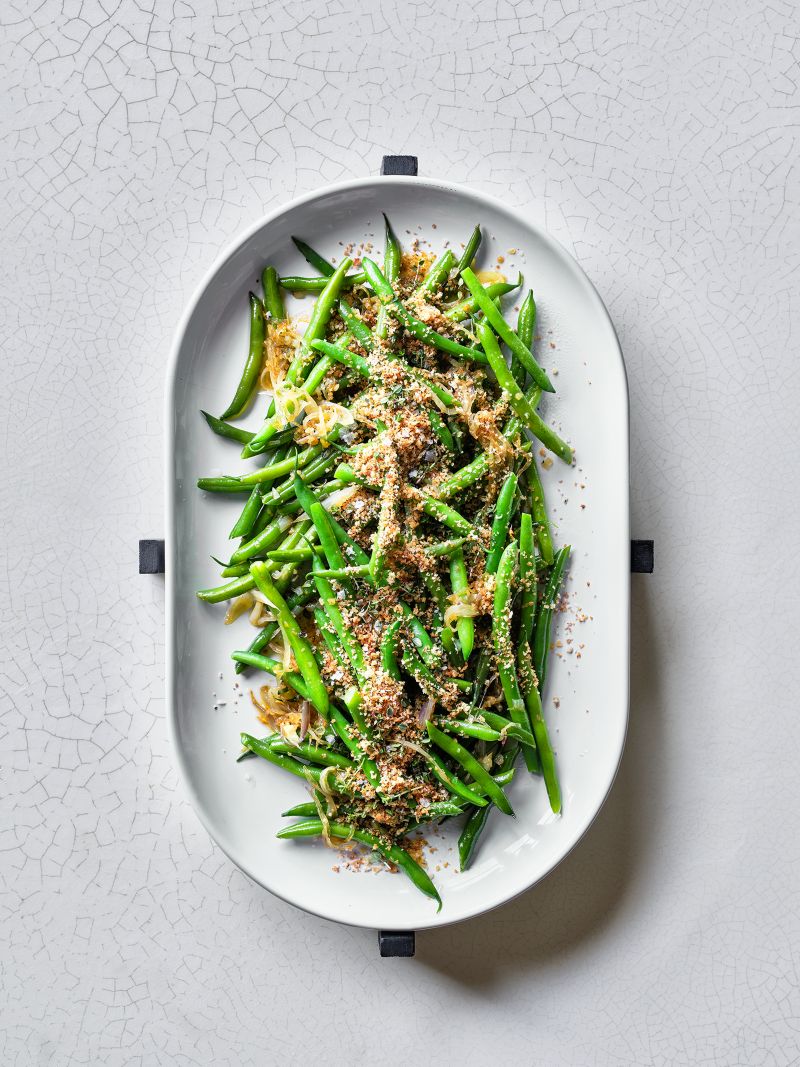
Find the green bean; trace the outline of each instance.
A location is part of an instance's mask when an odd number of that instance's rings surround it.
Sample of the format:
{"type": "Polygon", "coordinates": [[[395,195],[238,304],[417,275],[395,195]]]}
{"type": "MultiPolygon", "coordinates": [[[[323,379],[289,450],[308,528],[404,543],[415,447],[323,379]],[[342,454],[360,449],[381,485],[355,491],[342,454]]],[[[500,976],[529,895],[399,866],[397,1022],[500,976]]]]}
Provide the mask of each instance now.
{"type": "Polygon", "coordinates": [[[330,262],[318,253],[305,242],[298,238],[292,236],[291,240],[310,265],[325,277],[331,276],[334,272],[335,268],[330,262]]]}
{"type": "Polygon", "coordinates": [[[217,587],[197,591],[196,596],[201,600],[207,603],[216,603],[231,599],[251,590],[256,586],[252,575],[248,574],[234,579],[229,582],[217,587]]]}
{"type": "Polygon", "coordinates": [[[318,571],[319,576],[340,581],[345,581],[352,578],[362,578],[369,577],[370,569],[369,564],[347,566],[340,568],[326,568],[318,571]]]}
{"type": "Polygon", "coordinates": [[[309,506],[308,514],[317,532],[323,552],[328,562],[329,567],[342,569],[348,565],[335,534],[329,515],[321,503],[316,501],[309,506]]]}
{"type": "Polygon", "coordinates": [[[285,755],[295,755],[303,758],[312,763],[316,763],[325,766],[332,766],[344,769],[354,769],[354,762],[346,757],[330,750],[307,742],[292,743],[282,739],[271,742],[272,751],[285,755]]]}
{"type": "Polygon", "coordinates": [[[332,312],[338,300],[347,270],[352,264],[352,260],[346,256],[340,265],[329,278],[324,279],[325,284],[314,306],[298,352],[290,364],[286,377],[289,384],[295,384],[302,375],[312,352],[311,343],[324,337],[332,312]]]}
{"type": "Polygon", "coordinates": [[[251,564],[251,574],[261,592],[272,606],[281,630],[293,653],[299,670],[307,684],[309,691],[309,698],[323,719],[327,718],[329,703],[327,691],[323,683],[313,649],[301,632],[297,621],[270,576],[266,564],[261,561],[251,564]]]}
{"type": "Polygon", "coordinates": [[[446,719],[441,721],[439,725],[443,731],[461,736],[488,741],[497,741],[501,739],[501,733],[485,724],[474,721],[455,719],[446,719]]]}
{"type": "Polygon", "coordinates": [[[522,303],[518,316],[517,335],[524,345],[529,349],[533,346],[536,317],[536,306],[532,291],[529,292],[522,303]]]}
{"type": "Polygon", "coordinates": [[[223,420],[240,417],[248,407],[257,384],[263,360],[265,335],[265,322],[263,305],[256,295],[251,292],[249,296],[250,306],[250,335],[248,353],[243,371],[232,401],[220,417],[223,420]]]}
{"type": "Polygon", "coordinates": [[[310,344],[314,349],[321,352],[330,358],[350,368],[365,377],[369,378],[371,373],[369,364],[364,357],[352,352],[338,344],[331,343],[324,340],[316,340],[310,344]]]}
{"type": "MultiPolygon", "coordinates": [[[[528,350],[532,351],[536,314],[536,306],[532,292],[529,292],[523,302],[518,315],[517,328],[516,332],[519,339],[528,350]]],[[[515,352],[512,356],[510,370],[520,388],[524,388],[526,371],[515,352]]]]}
{"type": "MultiPolygon", "coordinates": [[[[329,280],[327,276],[316,277],[298,276],[281,276],[280,284],[283,289],[292,292],[324,292],[325,284],[329,280]]],[[[362,272],[344,276],[340,285],[341,290],[348,290],[367,281],[366,275],[362,272]]]]}
{"type": "MultiPolygon", "coordinates": [[[[402,254],[399,243],[386,215],[384,213],[385,231],[385,250],[383,272],[384,277],[389,286],[393,287],[399,277],[402,254]]],[[[383,339],[387,337],[389,321],[386,306],[382,303],[379,309],[375,332],[377,337],[383,339]]]]}
{"type": "Polygon", "coordinates": [[[365,258],[362,262],[369,279],[381,303],[393,317],[398,318],[407,331],[424,343],[436,347],[453,355],[469,358],[479,362],[486,362],[485,356],[479,349],[467,347],[439,334],[409,312],[396,296],[392,287],[372,260],[365,258]]]}
{"type": "Polygon", "coordinates": [[[241,663],[244,667],[252,667],[270,674],[281,680],[283,680],[304,699],[310,700],[309,689],[301,675],[296,672],[283,670],[282,662],[276,659],[247,651],[236,651],[231,654],[231,658],[237,663],[241,663]]]}
{"type": "MultiPolygon", "coordinates": [[[[279,628],[277,622],[270,622],[258,632],[246,651],[251,654],[259,654],[269,645],[279,628]]],[[[309,587],[305,586],[287,599],[287,606],[293,611],[304,605],[314,596],[316,591],[309,587]]],[[[246,665],[238,661],[235,669],[237,674],[241,674],[244,670],[246,665]]]]}
{"type": "MultiPolygon", "coordinates": [[[[328,513],[328,520],[338,543],[344,546],[351,554],[357,565],[369,564],[369,557],[330,513],[328,513]]],[[[308,486],[306,480],[295,481],[295,492],[298,500],[308,515],[312,503],[319,502],[319,497],[308,486]]]]}
{"type": "Polygon", "coordinates": [[[359,345],[369,352],[373,348],[372,332],[369,327],[344,298],[339,300],[339,313],[347,329],[353,336],[359,345]]]}
{"type": "Polygon", "coordinates": [[[388,845],[372,834],[354,827],[335,822],[329,822],[326,829],[320,819],[308,819],[279,831],[277,837],[283,839],[320,836],[327,830],[328,834],[346,841],[354,839],[369,846],[380,853],[385,859],[394,864],[406,874],[417,888],[438,903],[437,910],[441,910],[441,899],[431,879],[406,851],[395,845],[388,845]]]}
{"type": "Polygon", "coordinates": [[[414,678],[426,696],[441,700],[444,695],[444,684],[449,683],[460,689],[469,689],[470,685],[468,681],[457,678],[446,677],[441,681],[429,666],[425,663],[416,648],[406,646],[403,651],[401,659],[403,666],[409,675],[414,678]]]}
{"type": "Polygon", "coordinates": [[[511,521],[513,514],[518,480],[515,472],[511,472],[507,475],[498,495],[495,507],[495,514],[491,531],[490,546],[486,561],[486,572],[490,574],[496,573],[502,553],[508,538],[511,521]]]}
{"type": "Polygon", "coordinates": [[[210,477],[197,479],[197,487],[202,490],[208,492],[230,493],[249,492],[251,487],[243,483],[241,479],[230,476],[222,476],[218,477],[210,477]]]}
{"type": "MultiPolygon", "coordinates": [[[[340,710],[332,705],[330,711],[331,717],[330,722],[337,735],[355,758],[368,781],[376,789],[380,789],[380,773],[376,763],[363,752],[357,738],[352,735],[351,730],[359,728],[350,725],[340,710]]],[[[365,735],[365,731],[361,731],[361,735],[365,735]]]]}
{"type": "Polygon", "coordinates": [[[491,664],[490,652],[488,648],[481,648],[474,670],[473,682],[471,694],[471,701],[470,712],[474,714],[483,701],[491,664]]]}
{"type": "Polygon", "coordinates": [[[478,839],[485,825],[490,808],[486,807],[472,809],[467,821],[461,832],[458,841],[458,848],[460,867],[462,871],[468,869],[478,839]]]}
{"type": "MultiPolygon", "coordinates": [[[[260,654],[270,643],[273,639],[279,628],[276,622],[271,622],[261,629],[260,629],[246,650],[248,654],[260,654]]],[[[235,670],[237,674],[243,673],[247,665],[243,662],[237,662],[235,670]]]]}
{"type": "Polygon", "coordinates": [[[257,739],[246,733],[242,733],[240,737],[243,747],[260,757],[293,774],[308,781],[309,779],[318,782],[322,772],[321,768],[313,768],[292,757],[274,751],[269,739],[257,739]]]}
{"type": "MultiPolygon", "coordinates": [[[[463,604],[463,599],[469,592],[469,582],[463,549],[458,548],[449,556],[451,585],[455,597],[463,604]]],[[[468,661],[474,646],[474,618],[467,616],[462,616],[457,619],[456,626],[462,653],[464,660],[468,661]]]]}
{"type": "Polygon", "coordinates": [[[467,541],[467,537],[458,537],[434,543],[424,546],[424,551],[428,554],[434,557],[449,556],[456,549],[462,546],[467,541]]]}
{"type": "Polygon", "coordinates": [[[352,669],[343,652],[336,632],[322,607],[316,607],[312,610],[317,627],[327,648],[336,664],[346,676],[350,677],[352,669]]]}
{"type": "Polygon", "coordinates": [[[516,723],[486,709],[481,709],[480,714],[489,726],[504,735],[532,748],[536,748],[535,738],[531,731],[516,723]]]}
{"type": "Polygon", "coordinates": [[[255,435],[251,432],[235,426],[202,410],[201,413],[212,431],[219,436],[246,444],[250,442],[255,435]]]}
{"type": "Polygon", "coordinates": [[[475,533],[474,527],[456,511],[443,501],[423,494],[422,506],[424,513],[442,523],[458,534],[468,536],[475,533]]]}
{"type": "Polygon", "coordinates": [[[281,540],[282,536],[291,524],[291,520],[284,516],[277,516],[267,527],[254,537],[240,546],[231,556],[230,563],[235,564],[263,555],[281,540]]]}
{"type": "Polygon", "coordinates": [[[519,560],[519,583],[522,595],[520,614],[520,636],[528,644],[533,635],[537,596],[537,573],[534,549],[533,529],[531,515],[525,511],[520,517],[519,544],[520,551],[519,560]]]}
{"type": "MultiPolygon", "coordinates": [[[[304,449],[294,455],[243,476],[242,483],[248,486],[268,481],[273,481],[282,476],[303,468],[322,454],[325,450],[322,445],[314,445],[304,449]]],[[[340,426],[334,426],[328,435],[328,443],[333,442],[339,436],[340,426]]]]}
{"type": "Polygon", "coordinates": [[[531,502],[531,510],[536,529],[536,536],[542,558],[546,564],[553,564],[554,551],[549,521],[547,514],[544,493],[537,466],[535,456],[526,470],[531,502]]]}
{"type": "MultiPolygon", "coordinates": [[[[515,668],[515,658],[510,623],[513,579],[517,564],[517,541],[511,541],[502,554],[496,577],[492,624],[497,667],[505,700],[511,719],[527,731],[529,723],[525,704],[520,690],[515,668]]],[[[539,762],[535,750],[525,746],[523,756],[528,770],[533,772],[539,770],[539,762]]]]}
{"type": "Polygon", "coordinates": [[[437,621],[439,625],[439,636],[446,653],[452,662],[461,662],[460,650],[456,646],[455,636],[452,630],[444,621],[445,614],[449,605],[447,592],[443,583],[437,574],[421,570],[421,577],[435,604],[437,615],[437,621]]]}
{"type": "Polygon", "coordinates": [[[425,811],[425,821],[429,821],[434,819],[452,817],[460,815],[464,810],[463,805],[456,801],[440,801],[429,804],[425,811]]]}
{"type": "MultiPolygon", "coordinates": [[[[474,312],[476,305],[474,297],[470,296],[465,299],[457,302],[444,311],[444,316],[455,322],[459,322],[470,317],[474,312]]],[[[490,299],[494,300],[519,288],[523,282],[523,277],[520,273],[516,283],[502,282],[493,283],[485,287],[485,293],[490,299]]]]}
{"type": "MultiPolygon", "coordinates": [[[[282,513],[288,513],[284,507],[296,497],[296,478],[300,478],[301,483],[308,486],[330,471],[336,462],[337,454],[335,450],[328,449],[302,469],[295,471],[280,484],[265,487],[263,495],[265,501],[280,507],[282,513]]],[[[336,481],[327,483],[329,489],[342,488],[340,484],[336,481]]],[[[319,487],[317,491],[321,492],[323,487],[319,487]]]]}
{"type": "Polygon", "coordinates": [[[239,537],[247,537],[250,533],[260,512],[262,504],[261,498],[261,494],[258,488],[254,487],[236,523],[229,534],[229,539],[233,539],[239,537]]]}
{"type": "Polygon", "coordinates": [[[475,781],[486,790],[486,794],[504,814],[513,815],[513,810],[505,794],[479,761],[465,748],[458,742],[444,733],[428,721],[426,725],[428,736],[443,751],[462,766],[475,781]]]}
{"type": "Polygon", "coordinates": [[[400,681],[401,675],[396,656],[397,642],[399,634],[404,622],[403,617],[399,616],[392,621],[384,632],[381,642],[381,664],[382,670],[395,680],[400,681]]]}
{"type": "Polygon", "coordinates": [[[311,802],[300,803],[281,813],[281,817],[294,817],[313,818],[318,817],[318,811],[316,806],[312,800],[311,802]]]}
{"type": "Polygon", "coordinates": [[[510,405],[518,417],[531,432],[549,449],[567,463],[572,463],[573,451],[541,418],[535,411],[515,381],[503,357],[496,339],[489,325],[481,322],[478,327],[478,334],[492,369],[501,387],[508,395],[510,405]]]}
{"type": "Polygon", "coordinates": [[[443,481],[437,489],[437,498],[441,501],[447,501],[453,496],[467,488],[486,474],[489,468],[488,457],[485,453],[480,453],[477,457],[443,481]]]}
{"type": "Polygon", "coordinates": [[[420,654],[426,666],[433,669],[439,669],[439,654],[436,649],[433,641],[422,623],[416,616],[408,605],[401,601],[399,603],[405,624],[411,636],[414,649],[420,654]]]}
{"type": "MultiPolygon", "coordinates": [[[[444,501],[422,494],[422,508],[426,515],[436,519],[457,533],[466,536],[474,533],[474,527],[456,511],[447,505],[444,501]]],[[[339,464],[335,472],[336,478],[345,484],[358,484],[378,493],[378,487],[372,485],[362,478],[358,476],[349,464],[339,464]]]]}
{"type": "Polygon", "coordinates": [[[481,226],[477,225],[470,236],[458,261],[456,267],[457,273],[460,274],[471,265],[476,255],[482,239],[481,226]]]}
{"type": "Polygon", "coordinates": [[[353,632],[345,623],[344,618],[338,606],[336,594],[328,579],[320,576],[319,571],[321,567],[319,560],[315,559],[312,563],[312,572],[322,606],[352,667],[359,685],[364,683],[364,658],[363,651],[353,632]]]}
{"type": "Polygon", "coordinates": [[[518,649],[518,670],[532,731],[535,738],[537,752],[551,810],[557,815],[561,810],[561,796],[554,756],[543,714],[541,700],[531,661],[529,641],[522,639],[518,649]]]}
{"type": "Polygon", "coordinates": [[[540,689],[543,692],[545,678],[552,620],[557,604],[559,588],[570,553],[570,545],[561,548],[556,555],[551,573],[546,586],[537,618],[533,647],[533,665],[540,689]]]}
{"type": "Polygon", "coordinates": [[[485,806],[487,802],[486,798],[478,793],[465,783],[454,773],[449,770],[441,758],[434,752],[417,745],[410,745],[406,741],[406,747],[410,747],[427,762],[433,775],[448,791],[464,800],[477,806],[485,806]]]}
{"type": "Polygon", "coordinates": [[[273,266],[266,266],[262,273],[262,284],[264,292],[264,308],[271,322],[282,321],[287,317],[280,289],[278,273],[273,266]]]}
{"type": "Polygon", "coordinates": [[[436,294],[446,282],[452,269],[456,264],[456,258],[452,250],[447,249],[430,267],[421,284],[416,288],[416,293],[420,295],[436,294]]]}
{"type": "MultiPolygon", "coordinates": [[[[514,762],[518,753],[519,746],[514,742],[510,742],[503,751],[494,753],[494,757],[500,765],[504,768],[491,776],[496,785],[502,786],[509,784],[515,776],[514,762]]],[[[473,787],[475,792],[482,796],[486,795],[482,787],[476,784],[473,787]]]]}
{"type": "Polygon", "coordinates": [[[487,297],[485,290],[473,272],[467,268],[461,274],[480,309],[485,315],[486,323],[494,329],[517,357],[522,365],[540,388],[547,392],[555,391],[546,372],[534,359],[529,349],[505,321],[491,299],[487,297]]]}
{"type": "Polygon", "coordinates": [[[269,561],[282,563],[293,562],[301,562],[310,561],[321,549],[314,549],[310,547],[303,548],[278,549],[267,552],[266,557],[269,561]]]}
{"type": "Polygon", "coordinates": [[[237,564],[224,566],[221,572],[221,577],[226,578],[240,577],[241,576],[249,573],[249,563],[245,562],[237,564]]]}
{"type": "Polygon", "coordinates": [[[441,442],[450,452],[455,453],[456,448],[453,436],[450,430],[436,409],[430,409],[428,412],[429,421],[434,432],[441,442]]]}

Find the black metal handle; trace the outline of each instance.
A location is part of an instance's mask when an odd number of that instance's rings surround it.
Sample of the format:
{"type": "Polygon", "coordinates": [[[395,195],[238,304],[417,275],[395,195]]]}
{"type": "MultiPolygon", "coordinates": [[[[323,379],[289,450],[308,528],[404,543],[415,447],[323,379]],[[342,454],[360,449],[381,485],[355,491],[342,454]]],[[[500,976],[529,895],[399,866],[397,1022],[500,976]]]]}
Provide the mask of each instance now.
{"type": "Polygon", "coordinates": [[[418,176],[418,159],[416,156],[404,155],[387,155],[382,158],[380,174],[384,176],[389,175],[414,176],[418,176]]]}
{"type": "Polygon", "coordinates": [[[631,540],[631,559],[630,568],[632,573],[653,573],[654,569],[654,540],[631,540]]]}
{"type": "Polygon", "coordinates": [[[379,931],[379,949],[381,957],[398,957],[409,958],[415,956],[415,931],[379,931]]]}
{"type": "Polygon", "coordinates": [[[139,574],[163,574],[165,570],[165,540],[150,540],[139,540],[139,574]]]}

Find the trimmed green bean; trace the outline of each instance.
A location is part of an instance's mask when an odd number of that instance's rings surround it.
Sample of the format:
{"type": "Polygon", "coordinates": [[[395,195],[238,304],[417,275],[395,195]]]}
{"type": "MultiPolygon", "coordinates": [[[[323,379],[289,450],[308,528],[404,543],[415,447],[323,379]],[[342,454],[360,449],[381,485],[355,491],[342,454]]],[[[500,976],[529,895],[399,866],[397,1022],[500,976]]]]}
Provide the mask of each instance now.
{"type": "Polygon", "coordinates": [[[258,562],[251,564],[251,574],[260,591],[272,606],[281,630],[293,653],[299,670],[307,684],[309,691],[309,698],[323,719],[327,718],[329,703],[328,693],[324,685],[312,646],[302,634],[296,619],[272,579],[265,563],[258,562]]]}
{"type": "Polygon", "coordinates": [[[466,244],[456,266],[457,273],[461,274],[466,268],[470,267],[476,255],[482,239],[481,225],[480,224],[475,227],[466,244]]]}
{"type": "Polygon", "coordinates": [[[463,767],[466,772],[485,790],[487,795],[504,814],[513,815],[513,810],[505,794],[479,761],[461,744],[441,731],[429,721],[426,725],[428,735],[435,744],[463,767]]]}
{"type": "Polygon", "coordinates": [[[491,531],[490,546],[486,561],[486,572],[490,574],[496,573],[502,553],[507,542],[512,518],[515,508],[515,499],[518,481],[515,472],[510,472],[506,477],[497,498],[494,518],[491,531]]]}
{"type": "Polygon", "coordinates": [[[411,314],[397,298],[392,287],[372,260],[365,258],[363,262],[365,271],[381,303],[391,315],[399,320],[408,332],[424,343],[431,345],[450,354],[471,359],[478,362],[487,362],[484,354],[478,349],[462,345],[438,333],[411,314]]]}
{"type": "Polygon", "coordinates": [[[292,236],[291,240],[309,264],[321,274],[325,277],[329,277],[334,273],[335,267],[326,259],[305,242],[297,237],[292,236]]]}
{"type": "Polygon", "coordinates": [[[235,426],[230,423],[218,418],[203,410],[200,411],[212,431],[219,436],[246,444],[250,442],[255,435],[250,431],[235,426]]]}
{"type": "Polygon", "coordinates": [[[560,438],[558,434],[543,422],[517,384],[510,371],[501,352],[495,336],[489,324],[481,322],[478,327],[478,334],[492,369],[501,387],[508,395],[510,405],[523,424],[548,448],[568,464],[572,462],[573,452],[570,446],[560,438]]]}
{"type": "Polygon", "coordinates": [[[251,531],[261,510],[262,503],[261,494],[258,488],[254,487],[236,523],[229,534],[229,539],[233,539],[239,537],[247,537],[251,531]]]}
{"type": "Polygon", "coordinates": [[[555,557],[553,567],[547,583],[537,617],[533,648],[533,665],[540,689],[543,692],[547,663],[547,654],[549,649],[552,618],[556,609],[559,590],[570,552],[570,545],[561,548],[555,557]]]}
{"type": "MultiPolygon", "coordinates": [[[[469,593],[469,582],[463,549],[457,547],[449,557],[451,585],[454,596],[461,599],[469,593]]],[[[467,616],[459,616],[456,622],[456,628],[464,661],[468,661],[474,646],[474,618],[467,616]]]]}
{"type": "Polygon", "coordinates": [[[462,871],[466,870],[470,863],[479,837],[486,823],[490,809],[486,807],[472,809],[467,821],[461,832],[458,841],[458,848],[460,867],[462,871]]]}
{"type": "MultiPolygon", "coordinates": [[[[437,910],[441,910],[441,899],[433,883],[427,874],[406,851],[395,845],[388,845],[375,836],[358,828],[331,821],[327,826],[327,832],[334,837],[347,841],[354,839],[369,846],[380,853],[385,859],[394,864],[406,874],[417,888],[438,903],[437,910]]],[[[279,831],[277,837],[283,839],[322,836],[325,830],[321,819],[308,819],[279,831]]]]}
{"type": "Polygon", "coordinates": [[[259,376],[263,360],[265,336],[265,322],[263,305],[257,296],[251,292],[249,296],[250,306],[250,335],[248,353],[243,371],[232,401],[220,417],[223,420],[240,417],[250,404],[259,376]]]}
{"type": "Polygon", "coordinates": [[[531,515],[525,511],[520,517],[519,544],[519,583],[522,595],[520,613],[520,636],[526,643],[530,642],[533,634],[537,599],[537,572],[534,548],[533,528],[531,515]]]}
{"type": "Polygon", "coordinates": [[[535,455],[527,469],[527,477],[531,503],[531,510],[536,530],[536,538],[538,542],[542,558],[546,564],[552,564],[554,559],[554,550],[549,520],[547,513],[543,488],[538,470],[535,455]]]}
{"type": "Polygon", "coordinates": [[[541,389],[547,392],[555,391],[546,372],[534,359],[529,349],[505,321],[502,315],[495,306],[491,298],[487,297],[485,290],[473,272],[468,268],[461,273],[464,281],[475,299],[477,305],[484,314],[488,325],[492,327],[518,358],[522,365],[541,389]]]}
{"type": "MultiPolygon", "coordinates": [[[[525,705],[516,675],[514,646],[512,642],[510,620],[512,596],[512,584],[517,565],[517,541],[511,541],[503,552],[497,572],[493,610],[492,626],[497,668],[505,700],[511,719],[524,729],[529,729],[529,722],[525,705]]],[[[540,768],[536,751],[526,746],[523,750],[523,757],[529,771],[534,772],[540,768]]]]}

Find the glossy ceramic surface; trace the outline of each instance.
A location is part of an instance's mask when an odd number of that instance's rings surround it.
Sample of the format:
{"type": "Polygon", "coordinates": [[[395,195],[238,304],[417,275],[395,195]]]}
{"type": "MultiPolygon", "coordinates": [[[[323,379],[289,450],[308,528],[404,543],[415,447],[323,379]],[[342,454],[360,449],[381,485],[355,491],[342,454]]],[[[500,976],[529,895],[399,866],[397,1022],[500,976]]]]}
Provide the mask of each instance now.
{"type": "MultiPolygon", "coordinates": [[[[178,329],[170,362],[167,396],[167,597],[168,703],[174,745],[183,780],[208,831],[235,863],[270,891],[308,911],[345,923],[376,928],[419,929],[467,919],[509,900],[544,877],[579,840],[599,810],[612,783],[623,748],[628,716],[629,618],[628,405],[624,365],[613,326],[592,284],[565,250],[509,207],[466,188],[429,180],[386,177],[346,182],[303,198],[257,223],[218,260],[200,287],[178,329]],[[232,396],[244,359],[248,333],[247,292],[258,287],[261,268],[270,261],[283,273],[309,272],[289,240],[292,234],[304,237],[327,256],[341,257],[343,244],[366,237],[382,248],[382,211],[387,213],[404,244],[417,237],[438,249],[447,241],[457,248],[478,221],[486,234],[479,266],[493,265],[499,254],[509,275],[521,269],[538,302],[539,360],[556,371],[557,396],[546,400],[541,411],[576,447],[576,467],[567,468],[557,460],[542,474],[557,541],[575,545],[568,587],[571,609],[559,619],[557,656],[552,661],[545,697],[545,710],[558,760],[565,810],[557,819],[549,811],[542,781],[520,771],[510,790],[516,819],[493,813],[470,871],[459,873],[454,847],[459,823],[426,835],[437,850],[428,863],[445,902],[440,913],[400,875],[333,871],[339,859],[320,843],[276,841],[282,810],[306,798],[303,783],[256,759],[237,764],[239,731],[264,732],[249,701],[247,676],[235,676],[229,654],[253,637],[246,618],[224,628],[224,607],[200,604],[194,590],[218,582],[218,569],[208,555],[222,555],[241,500],[197,492],[194,481],[201,475],[242,471],[236,444],[214,437],[199,414],[200,408],[218,413],[232,396]]],[[[289,304],[293,314],[309,313],[308,299],[289,304]]],[[[265,405],[260,399],[249,421],[257,423],[265,405]]]]}

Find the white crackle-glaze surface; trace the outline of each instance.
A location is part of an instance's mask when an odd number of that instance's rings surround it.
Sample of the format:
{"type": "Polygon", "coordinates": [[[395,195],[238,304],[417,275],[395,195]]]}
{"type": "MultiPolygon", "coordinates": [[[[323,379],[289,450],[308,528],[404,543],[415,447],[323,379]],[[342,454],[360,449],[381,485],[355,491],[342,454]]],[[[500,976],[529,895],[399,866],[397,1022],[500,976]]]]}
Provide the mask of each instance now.
{"type": "Polygon", "coordinates": [[[4,447],[3,526],[0,1060],[3,1064],[247,1064],[373,1061],[399,1065],[448,1037],[447,1062],[521,1061],[573,1065],[693,1064],[779,1066],[798,1061],[797,569],[798,362],[790,309],[799,264],[796,130],[799,114],[795,5],[775,2],[465,3],[443,23],[429,5],[364,4],[176,3],[46,0],[2,5],[1,196],[4,447]],[[657,539],[657,574],[633,579],[631,731],[618,782],[590,835],[546,882],[502,910],[471,923],[420,935],[415,961],[379,960],[374,935],[307,917],[253,886],[212,845],[186,802],[170,761],[163,712],[163,581],[136,575],[136,539],[162,534],[162,410],[164,355],[184,302],[221,247],[267,208],[321,183],[376,172],[383,151],[418,152],[422,173],[452,178],[512,199],[571,249],[600,289],[622,337],[631,388],[633,534],[657,539]]]}

